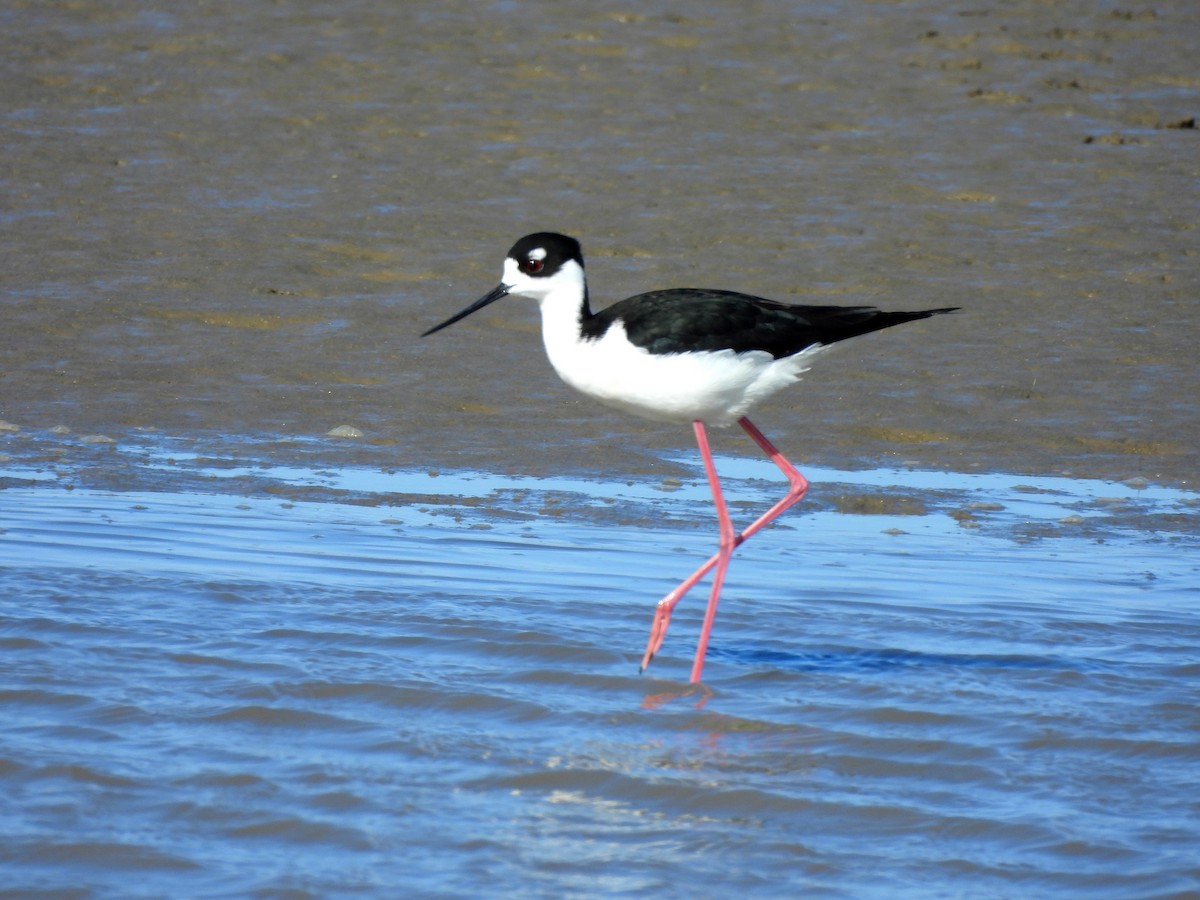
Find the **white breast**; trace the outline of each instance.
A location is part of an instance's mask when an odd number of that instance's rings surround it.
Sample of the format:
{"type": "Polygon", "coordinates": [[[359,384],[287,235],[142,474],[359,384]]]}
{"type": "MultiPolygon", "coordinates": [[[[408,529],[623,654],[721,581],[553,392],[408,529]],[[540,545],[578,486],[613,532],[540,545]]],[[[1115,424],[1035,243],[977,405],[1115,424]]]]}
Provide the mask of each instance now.
{"type": "Polygon", "coordinates": [[[617,322],[598,340],[580,340],[577,324],[570,328],[543,304],[543,335],[548,358],[565,383],[607,405],[653,420],[675,422],[701,421],[717,427],[733,424],[758,402],[799,379],[821,347],[813,347],[797,355],[778,360],[762,350],[737,354],[733,350],[655,355],[630,343],[621,322],[617,322]]]}

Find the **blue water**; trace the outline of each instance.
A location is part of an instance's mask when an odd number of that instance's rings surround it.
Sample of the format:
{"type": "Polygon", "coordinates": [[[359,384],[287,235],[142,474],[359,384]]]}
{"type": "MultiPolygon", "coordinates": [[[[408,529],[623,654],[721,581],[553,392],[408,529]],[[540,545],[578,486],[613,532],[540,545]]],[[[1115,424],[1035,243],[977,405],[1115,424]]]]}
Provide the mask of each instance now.
{"type": "MultiPolygon", "coordinates": [[[[703,482],[651,484],[276,466],[148,453],[135,457],[147,484],[158,471],[208,478],[209,490],[98,490],[64,467],[8,466],[0,493],[0,833],[1,885],[11,893],[74,896],[611,895],[924,896],[1158,896],[1200,889],[1196,772],[1200,762],[1198,566],[1193,497],[1185,492],[1078,481],[921,473],[811,471],[813,499],[743,546],[730,570],[702,686],[686,683],[704,597],[703,584],[678,610],[662,652],[644,677],[636,673],[655,601],[711,552],[713,537],[703,482]],[[828,508],[821,497],[877,489],[902,489],[928,502],[924,515],[851,515],[828,508]],[[1104,510],[1132,505],[1177,523],[1173,532],[1105,521],[1104,510]],[[976,523],[950,514],[974,503],[976,523]]],[[[769,462],[720,460],[736,516],[747,517],[780,490],[769,462]]]]}

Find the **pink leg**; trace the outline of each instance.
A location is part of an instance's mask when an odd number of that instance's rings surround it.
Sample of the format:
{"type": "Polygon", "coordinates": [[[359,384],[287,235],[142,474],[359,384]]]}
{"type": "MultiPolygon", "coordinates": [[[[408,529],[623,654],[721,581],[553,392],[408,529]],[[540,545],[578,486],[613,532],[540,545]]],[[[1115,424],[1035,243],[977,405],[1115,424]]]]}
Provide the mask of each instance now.
{"type": "Polygon", "coordinates": [[[719,549],[716,555],[716,570],[697,648],[690,679],[693,684],[699,682],[723,582],[732,553],[738,544],[719,483],[718,477],[707,439],[705,428],[702,422],[696,421],[693,425],[712,492],[719,525],[719,549]]]}
{"type": "Polygon", "coordinates": [[[640,670],[644,671],[662,645],[672,611],[685,594],[716,565],[718,569],[691,675],[692,682],[699,681],[720,590],[728,563],[734,549],[801,499],[807,491],[808,482],[783,455],[746,417],[738,422],[760,448],[772,459],[789,480],[789,490],[785,496],[736,537],[726,547],[726,527],[732,536],[732,528],[719,486],[702,422],[694,422],[694,428],[712,488],[721,526],[721,549],[661,601],[657,606],[650,637],[640,670]]]}

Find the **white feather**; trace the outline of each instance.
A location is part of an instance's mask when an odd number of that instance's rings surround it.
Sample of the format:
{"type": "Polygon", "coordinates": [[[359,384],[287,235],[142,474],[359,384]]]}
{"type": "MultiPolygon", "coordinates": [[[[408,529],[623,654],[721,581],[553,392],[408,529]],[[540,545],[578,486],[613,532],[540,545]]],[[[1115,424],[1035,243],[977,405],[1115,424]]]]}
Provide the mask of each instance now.
{"type": "Polygon", "coordinates": [[[580,335],[580,315],[584,284],[584,270],[572,261],[549,278],[531,278],[520,273],[511,259],[505,266],[504,280],[513,293],[539,300],[544,344],[550,362],[565,383],[605,405],[657,421],[688,422],[699,420],[714,426],[730,426],[762,400],[799,379],[817,353],[826,348],[818,345],[792,356],[777,360],[764,350],[738,353],[732,350],[662,354],[653,354],[630,343],[621,321],[616,321],[600,339],[586,339],[580,335]]]}

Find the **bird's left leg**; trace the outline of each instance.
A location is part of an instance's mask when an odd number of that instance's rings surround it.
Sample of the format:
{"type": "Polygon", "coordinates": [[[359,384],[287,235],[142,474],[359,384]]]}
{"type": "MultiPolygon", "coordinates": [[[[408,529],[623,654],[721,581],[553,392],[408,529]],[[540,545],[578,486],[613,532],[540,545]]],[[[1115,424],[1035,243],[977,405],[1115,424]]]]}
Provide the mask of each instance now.
{"type": "Polygon", "coordinates": [[[755,442],[772,460],[788,479],[789,489],[786,495],[740,534],[738,539],[739,543],[755,533],[804,497],[809,486],[809,482],[781,452],[746,417],[742,417],[738,423],[755,442]]]}

